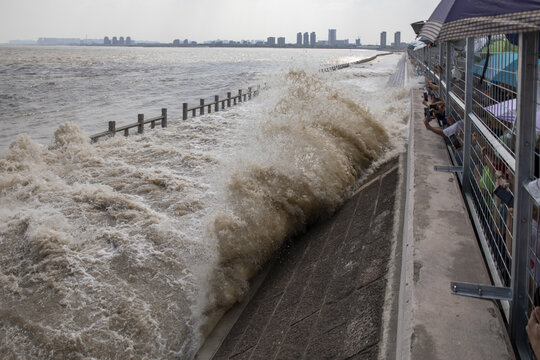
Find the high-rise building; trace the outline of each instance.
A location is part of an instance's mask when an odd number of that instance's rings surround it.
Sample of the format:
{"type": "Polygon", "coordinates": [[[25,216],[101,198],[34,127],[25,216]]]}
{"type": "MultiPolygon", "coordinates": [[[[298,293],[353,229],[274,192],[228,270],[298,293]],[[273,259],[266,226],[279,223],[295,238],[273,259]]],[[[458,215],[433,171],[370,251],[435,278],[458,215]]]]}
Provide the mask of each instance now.
{"type": "Polygon", "coordinates": [[[359,38],[358,37],[355,41],[355,45],[357,46],[361,46],[361,39],[359,38]]]}
{"type": "Polygon", "coordinates": [[[126,39],[125,44],[129,46],[130,45],[132,45],[132,40],[130,36],[127,36],[126,39]]]}
{"type": "Polygon", "coordinates": [[[299,32],[297,34],[297,40],[296,44],[297,46],[301,46],[302,44],[302,34],[303,33],[299,32]]]}
{"type": "Polygon", "coordinates": [[[329,29],[328,32],[328,45],[331,46],[335,46],[336,44],[337,37],[336,36],[336,29],[329,29]]]}
{"type": "Polygon", "coordinates": [[[401,35],[400,31],[396,32],[395,31],[394,38],[394,46],[396,47],[400,47],[401,41],[401,35]]]}
{"type": "Polygon", "coordinates": [[[111,41],[108,36],[105,36],[104,39],[104,45],[111,45],[111,41]]]}
{"type": "Polygon", "coordinates": [[[125,45],[125,40],[123,36],[122,35],[119,39],[119,45],[125,45]]]}
{"type": "Polygon", "coordinates": [[[268,37],[267,40],[267,45],[268,45],[272,46],[276,44],[276,38],[274,37],[268,37]]]}
{"type": "Polygon", "coordinates": [[[381,31],[380,38],[380,47],[386,47],[386,33],[384,30],[382,33],[381,31]]]}
{"type": "Polygon", "coordinates": [[[117,45],[119,44],[118,39],[115,35],[112,39],[112,45],[117,45]]]}
{"type": "Polygon", "coordinates": [[[303,35],[303,45],[305,46],[309,46],[309,33],[307,32],[306,31],[303,35]]]}
{"type": "Polygon", "coordinates": [[[278,45],[281,46],[285,46],[285,37],[278,37],[277,42],[278,45]]]}
{"type": "Polygon", "coordinates": [[[311,32],[310,37],[310,44],[311,46],[315,46],[316,44],[316,34],[315,32],[311,32]]]}

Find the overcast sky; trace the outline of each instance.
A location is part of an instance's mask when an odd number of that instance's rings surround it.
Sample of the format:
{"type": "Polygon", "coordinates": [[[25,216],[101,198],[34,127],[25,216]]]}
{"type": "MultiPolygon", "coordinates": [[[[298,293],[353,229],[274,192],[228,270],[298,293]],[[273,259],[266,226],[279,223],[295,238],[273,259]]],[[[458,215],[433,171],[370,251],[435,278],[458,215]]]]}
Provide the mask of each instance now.
{"type": "Polygon", "coordinates": [[[329,28],[337,28],[337,38],[353,40],[360,37],[363,44],[378,44],[380,31],[387,31],[387,43],[392,42],[394,32],[402,31],[402,41],[409,42],[415,38],[409,23],[427,19],[438,4],[440,0],[0,0],[0,44],[13,40],[36,40],[40,37],[59,37],[100,39],[106,36],[130,36],[136,40],[151,40],[169,43],[176,38],[200,41],[220,39],[227,40],[264,40],[270,36],[285,36],[287,43],[295,41],[297,32],[316,32],[318,40],[327,40],[329,28]]]}

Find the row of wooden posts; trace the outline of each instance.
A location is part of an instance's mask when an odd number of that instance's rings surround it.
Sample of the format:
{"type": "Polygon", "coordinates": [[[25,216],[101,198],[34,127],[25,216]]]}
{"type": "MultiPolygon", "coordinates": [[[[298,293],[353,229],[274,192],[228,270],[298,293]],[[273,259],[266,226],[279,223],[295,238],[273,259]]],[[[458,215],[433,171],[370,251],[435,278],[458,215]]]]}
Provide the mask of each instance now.
{"type": "MultiPolygon", "coordinates": [[[[200,115],[204,115],[207,108],[207,113],[216,112],[224,109],[252,99],[254,97],[259,95],[261,86],[257,86],[256,90],[249,86],[246,93],[240,89],[236,95],[232,96],[232,92],[227,92],[227,97],[222,99],[217,95],[214,96],[214,102],[206,103],[204,99],[200,99],[200,105],[192,108],[188,108],[188,103],[183,103],[182,110],[182,119],[186,121],[190,112],[194,118],[198,111],[200,115]]],[[[109,136],[113,136],[118,132],[123,132],[123,136],[128,136],[130,129],[137,128],[137,133],[140,134],[144,133],[144,126],[151,123],[151,128],[155,127],[157,122],[160,122],[163,128],[167,127],[167,109],[163,108],[161,111],[161,116],[156,117],[146,120],[144,118],[144,114],[138,114],[138,122],[116,128],[116,121],[109,121],[108,130],[91,136],[91,141],[93,142],[102,137],[109,136]]],[[[369,58],[349,63],[342,64],[320,69],[320,72],[325,72],[334,71],[349,67],[352,64],[358,64],[370,61],[379,56],[392,54],[390,53],[375,55],[369,58]]]]}
{"type": "Polygon", "coordinates": [[[329,67],[318,70],[321,72],[327,72],[334,71],[349,67],[350,65],[350,63],[346,63],[342,64],[336,65],[329,67]]]}
{"type": "MultiPolygon", "coordinates": [[[[199,111],[199,115],[205,115],[205,108],[209,114],[213,111],[217,112],[224,109],[241,103],[250,100],[254,97],[259,95],[260,91],[260,85],[255,90],[250,86],[245,93],[242,89],[238,90],[238,94],[232,96],[232,92],[227,92],[227,97],[224,99],[220,99],[219,95],[214,95],[214,102],[209,103],[205,103],[205,99],[200,99],[200,105],[190,108],[188,107],[188,103],[183,103],[182,110],[182,119],[187,120],[190,112],[194,118],[199,111]]],[[[108,126],[108,130],[91,136],[91,141],[95,143],[99,138],[107,136],[115,136],[116,133],[123,132],[123,136],[129,136],[130,129],[137,128],[137,133],[140,134],[144,133],[144,128],[146,124],[150,124],[151,129],[155,128],[157,122],[160,122],[162,128],[167,127],[167,109],[162,107],[160,116],[145,120],[144,118],[144,114],[138,114],[138,122],[116,128],[116,121],[109,121],[108,126]]]]}

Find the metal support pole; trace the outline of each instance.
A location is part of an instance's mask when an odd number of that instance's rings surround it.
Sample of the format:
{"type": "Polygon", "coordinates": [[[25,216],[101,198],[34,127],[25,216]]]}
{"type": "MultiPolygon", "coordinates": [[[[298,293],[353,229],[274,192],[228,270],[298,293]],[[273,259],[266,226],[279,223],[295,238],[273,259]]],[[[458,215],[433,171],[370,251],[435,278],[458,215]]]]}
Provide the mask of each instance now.
{"type": "Polygon", "coordinates": [[[474,38],[468,37],[466,45],[466,68],[465,91],[465,101],[464,131],[463,129],[464,137],[463,162],[463,190],[465,194],[471,194],[471,166],[470,168],[471,160],[470,158],[471,154],[472,130],[472,120],[470,116],[472,109],[473,81],[474,51],[474,38]]]}
{"type": "Polygon", "coordinates": [[[517,82],[517,118],[516,161],[514,191],[515,198],[513,226],[514,232],[514,240],[512,244],[512,264],[511,275],[513,294],[509,319],[509,326],[510,338],[518,350],[521,358],[528,358],[527,336],[525,329],[528,320],[526,316],[528,309],[527,291],[528,243],[530,239],[531,221],[531,206],[530,197],[522,184],[527,184],[534,174],[534,154],[536,114],[536,90],[538,41],[538,32],[519,33],[519,48],[517,82]]]}
{"type": "Polygon", "coordinates": [[[446,56],[445,60],[446,64],[445,69],[445,78],[446,84],[444,97],[445,105],[445,114],[447,117],[450,116],[451,110],[450,95],[452,78],[451,71],[452,48],[450,42],[445,42],[446,52],[446,56]]]}
{"type": "MultiPolygon", "coordinates": [[[[438,69],[439,70],[443,68],[443,45],[439,43],[438,48],[439,52],[438,69]]],[[[439,77],[439,91],[438,96],[441,100],[443,96],[443,89],[442,84],[443,76],[442,72],[439,71],[438,73],[439,77]]]]}
{"type": "Polygon", "coordinates": [[[429,50],[427,50],[427,73],[430,78],[431,78],[430,74],[431,66],[431,55],[432,49],[430,45],[429,45],[425,47],[429,50]]]}

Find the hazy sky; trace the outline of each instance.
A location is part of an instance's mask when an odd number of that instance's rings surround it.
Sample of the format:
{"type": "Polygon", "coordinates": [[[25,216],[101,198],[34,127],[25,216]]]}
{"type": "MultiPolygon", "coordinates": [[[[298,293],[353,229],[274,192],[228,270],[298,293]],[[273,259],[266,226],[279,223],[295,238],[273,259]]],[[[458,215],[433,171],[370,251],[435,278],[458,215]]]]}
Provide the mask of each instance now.
{"type": "Polygon", "coordinates": [[[316,32],[318,40],[327,40],[329,28],[337,28],[337,38],[353,40],[360,36],[363,44],[378,44],[380,31],[387,31],[387,43],[392,42],[394,31],[402,31],[402,41],[412,41],[415,37],[409,23],[427,19],[438,4],[440,0],[0,0],[0,44],[12,40],[36,40],[40,37],[101,38],[105,36],[130,36],[136,40],[153,40],[163,42],[171,42],[176,38],[199,41],[220,39],[231,40],[264,40],[269,36],[285,36],[287,42],[295,42],[297,32],[316,32]]]}

